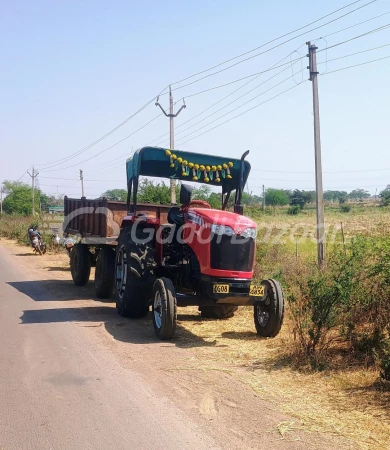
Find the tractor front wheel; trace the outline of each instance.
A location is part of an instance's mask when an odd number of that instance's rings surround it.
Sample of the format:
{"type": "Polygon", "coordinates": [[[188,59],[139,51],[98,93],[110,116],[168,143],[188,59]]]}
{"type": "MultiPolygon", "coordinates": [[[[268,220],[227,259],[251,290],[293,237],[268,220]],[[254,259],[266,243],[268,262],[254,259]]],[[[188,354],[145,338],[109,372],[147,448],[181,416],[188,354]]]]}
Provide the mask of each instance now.
{"type": "Polygon", "coordinates": [[[177,305],[175,289],[171,280],[163,277],[156,280],[153,286],[152,299],[153,323],[155,331],[158,337],[163,340],[168,340],[172,339],[175,333],[177,314],[177,305]]]}
{"type": "Polygon", "coordinates": [[[283,323],[284,311],[284,296],[282,288],[279,282],[272,279],[262,281],[262,283],[265,287],[266,293],[265,299],[259,302],[254,305],[254,320],[257,334],[263,337],[275,337],[279,332],[283,323]]]}

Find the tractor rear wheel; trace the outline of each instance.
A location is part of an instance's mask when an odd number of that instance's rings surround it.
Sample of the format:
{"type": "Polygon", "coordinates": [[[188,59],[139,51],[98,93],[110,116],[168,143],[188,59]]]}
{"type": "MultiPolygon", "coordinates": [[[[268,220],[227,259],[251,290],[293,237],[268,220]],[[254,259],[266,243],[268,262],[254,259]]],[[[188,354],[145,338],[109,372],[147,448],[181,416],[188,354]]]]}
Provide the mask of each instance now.
{"type": "Polygon", "coordinates": [[[96,263],[95,278],[94,282],[95,286],[95,291],[98,298],[106,299],[110,297],[112,293],[114,285],[115,277],[115,253],[114,249],[109,246],[105,246],[100,249],[97,259],[96,263]]]}
{"type": "MultiPolygon", "coordinates": [[[[116,305],[118,312],[121,316],[133,318],[140,318],[146,316],[149,310],[149,303],[155,278],[154,271],[154,249],[151,242],[145,243],[137,243],[132,241],[131,236],[131,227],[127,227],[121,230],[116,251],[115,268],[116,305]]],[[[144,239],[149,236],[141,230],[137,230],[137,239],[144,239]]]]}
{"type": "Polygon", "coordinates": [[[158,337],[163,340],[169,340],[173,338],[176,329],[177,309],[176,293],[172,282],[170,279],[162,277],[156,280],[153,286],[152,300],[153,322],[155,331],[158,337]]]}
{"type": "Polygon", "coordinates": [[[199,306],[199,310],[201,314],[201,317],[205,318],[218,319],[226,319],[230,318],[234,316],[234,312],[239,308],[233,305],[227,304],[217,304],[219,305],[207,306],[199,306]]]}
{"type": "Polygon", "coordinates": [[[82,244],[75,244],[70,256],[70,263],[71,273],[74,284],[78,286],[82,286],[86,285],[89,280],[91,267],[91,261],[90,254],[89,250],[87,246],[82,244]]]}
{"type": "Polygon", "coordinates": [[[266,296],[264,300],[255,304],[254,307],[254,320],[257,334],[263,337],[275,337],[279,332],[283,323],[284,311],[284,296],[282,288],[279,282],[272,279],[262,281],[262,283],[266,290],[266,296]]]}

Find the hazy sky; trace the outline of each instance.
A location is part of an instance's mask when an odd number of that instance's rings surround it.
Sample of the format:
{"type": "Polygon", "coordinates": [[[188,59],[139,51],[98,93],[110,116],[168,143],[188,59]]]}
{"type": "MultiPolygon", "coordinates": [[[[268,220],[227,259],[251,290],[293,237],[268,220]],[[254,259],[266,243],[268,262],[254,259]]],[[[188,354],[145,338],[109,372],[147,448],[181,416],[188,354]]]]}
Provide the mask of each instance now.
{"type": "MultiPolygon", "coordinates": [[[[307,1],[216,0],[147,2],[86,0],[6,2],[2,0],[0,34],[2,67],[0,75],[1,153],[0,180],[17,179],[34,163],[39,171],[39,184],[46,193],[65,193],[71,196],[81,196],[78,169],[84,169],[86,196],[97,196],[107,189],[125,187],[125,159],[131,152],[169,131],[169,122],[152,103],[139,114],[97,145],[51,168],[48,163],[54,163],[84,148],[104,135],[153,98],[168,85],[254,48],[317,19],[347,4],[349,0],[307,1]],[[107,151],[103,152],[159,115],[157,119],[137,133],[107,151]]],[[[262,187],[314,189],[314,156],[311,82],[295,85],[308,77],[307,58],[261,75],[235,93],[187,124],[181,125],[247,83],[249,79],[195,96],[189,95],[265,70],[279,62],[294,60],[307,54],[306,40],[315,40],[320,50],[364,33],[390,23],[390,14],[322,39],[317,39],[390,11],[390,0],[378,0],[354,13],[221,73],[175,91],[175,101],[185,97],[187,106],[176,120],[176,149],[238,157],[249,148],[252,171],[249,180],[249,190],[259,194],[262,187]],[[290,88],[294,89],[201,136],[195,137],[226,120],[290,88]],[[255,89],[220,112],[214,113],[251,89],[255,89]],[[218,118],[256,96],[260,96],[222,118],[218,118]],[[278,84],[271,91],[258,95],[278,84]]],[[[389,114],[390,93],[389,86],[390,58],[351,69],[329,74],[332,70],[390,56],[390,28],[384,30],[318,53],[319,71],[329,73],[319,77],[319,82],[324,188],[350,190],[361,186],[373,193],[390,183],[389,114]],[[388,44],[383,48],[334,61],[326,61],[388,44]]],[[[316,24],[247,55],[254,55],[369,2],[362,0],[316,24]]],[[[153,143],[168,146],[168,136],[153,143]]],[[[168,107],[168,96],[161,96],[160,102],[168,107]]],[[[30,177],[25,174],[21,179],[30,183],[30,177]]],[[[197,80],[197,76],[181,84],[197,80]]]]}

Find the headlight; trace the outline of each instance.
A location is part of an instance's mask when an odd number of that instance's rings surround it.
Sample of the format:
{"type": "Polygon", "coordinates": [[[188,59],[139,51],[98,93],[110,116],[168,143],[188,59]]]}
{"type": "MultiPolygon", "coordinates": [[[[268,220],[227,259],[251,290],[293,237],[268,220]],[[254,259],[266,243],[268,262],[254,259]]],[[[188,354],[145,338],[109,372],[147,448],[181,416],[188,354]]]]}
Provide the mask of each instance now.
{"type": "Polygon", "coordinates": [[[231,227],[222,225],[211,224],[211,231],[216,234],[219,235],[226,235],[230,236],[234,235],[234,231],[231,227]]]}
{"type": "Polygon", "coordinates": [[[257,229],[255,228],[246,228],[241,234],[242,237],[245,238],[250,238],[255,239],[257,234],[257,229]]]}

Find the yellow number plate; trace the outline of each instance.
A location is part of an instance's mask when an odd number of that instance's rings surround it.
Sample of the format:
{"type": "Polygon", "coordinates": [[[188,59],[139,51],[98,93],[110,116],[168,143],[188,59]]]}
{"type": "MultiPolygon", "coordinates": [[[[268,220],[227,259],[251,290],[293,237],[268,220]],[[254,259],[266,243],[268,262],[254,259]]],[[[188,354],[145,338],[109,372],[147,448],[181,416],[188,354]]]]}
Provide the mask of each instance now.
{"type": "Polygon", "coordinates": [[[249,295],[252,296],[264,296],[264,286],[260,286],[252,285],[250,287],[249,295]]]}
{"type": "Polygon", "coordinates": [[[225,293],[229,293],[229,285],[227,284],[214,284],[213,287],[213,293],[219,293],[217,294],[225,293]]]}

